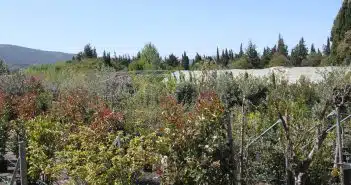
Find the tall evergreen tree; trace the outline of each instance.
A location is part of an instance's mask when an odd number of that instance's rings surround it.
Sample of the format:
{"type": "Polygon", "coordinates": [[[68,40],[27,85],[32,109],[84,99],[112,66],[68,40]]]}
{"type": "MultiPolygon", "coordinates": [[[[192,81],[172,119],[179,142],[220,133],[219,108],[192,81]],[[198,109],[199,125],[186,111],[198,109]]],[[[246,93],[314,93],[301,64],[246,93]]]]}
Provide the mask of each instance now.
{"type": "Polygon", "coordinates": [[[269,65],[269,63],[271,60],[273,55],[271,49],[269,47],[265,47],[263,51],[263,53],[261,59],[261,63],[260,67],[262,67],[262,68],[269,65]]]}
{"type": "Polygon", "coordinates": [[[234,53],[232,49],[230,49],[229,52],[229,56],[230,60],[234,60],[234,53]]]}
{"type": "Polygon", "coordinates": [[[243,48],[243,44],[241,42],[239,54],[239,58],[241,58],[244,54],[243,48]]]}
{"type": "Polygon", "coordinates": [[[280,34],[279,35],[278,41],[277,52],[287,57],[288,55],[288,48],[286,44],[285,46],[284,40],[280,34]]]}
{"type": "Polygon", "coordinates": [[[97,58],[97,54],[96,49],[94,46],[92,53],[92,55],[93,53],[92,58],[97,58]]]}
{"type": "Polygon", "coordinates": [[[185,51],[184,54],[182,56],[182,65],[184,69],[185,70],[189,70],[189,58],[186,53],[185,51]]]}
{"type": "Polygon", "coordinates": [[[216,63],[218,64],[222,63],[220,61],[220,56],[219,49],[217,46],[216,59],[216,63]]]}
{"type": "MultiPolygon", "coordinates": [[[[306,59],[306,58],[308,54],[308,48],[306,47],[304,38],[302,37],[297,45],[292,49],[291,54],[291,59],[292,65],[297,66],[301,66],[303,60],[306,59]]],[[[315,50],[314,48],[314,52],[315,54],[315,50]]]]}
{"type": "Polygon", "coordinates": [[[329,56],[331,54],[331,50],[330,39],[328,36],[326,45],[323,45],[323,53],[325,56],[329,56]]]}
{"type": "Polygon", "coordinates": [[[271,54],[273,55],[274,54],[277,52],[277,46],[275,44],[274,46],[271,50],[271,54]]]}
{"type": "Polygon", "coordinates": [[[197,53],[196,53],[193,64],[191,65],[193,65],[202,61],[202,57],[197,53]]]}
{"type": "Polygon", "coordinates": [[[110,53],[105,51],[103,53],[103,60],[105,64],[105,65],[110,66],[112,66],[110,53]]]}
{"type": "Polygon", "coordinates": [[[248,44],[248,49],[247,47],[246,53],[249,65],[250,63],[253,68],[259,68],[260,66],[260,59],[258,53],[256,49],[256,45],[255,45],[250,41],[248,44]]]}
{"type": "MultiPolygon", "coordinates": [[[[301,59],[302,60],[306,58],[308,54],[308,48],[306,46],[304,38],[302,37],[299,42],[298,47],[299,45],[299,49],[298,50],[299,56],[301,59]]],[[[314,50],[315,52],[315,49],[314,50]]]]}
{"type": "Polygon", "coordinates": [[[166,57],[165,63],[166,61],[166,64],[172,67],[178,67],[180,63],[177,57],[176,57],[173,53],[169,55],[167,59],[166,57]]]}
{"type": "Polygon", "coordinates": [[[85,45],[83,55],[85,56],[83,57],[89,58],[93,58],[94,57],[94,53],[93,49],[90,44],[86,44],[88,45],[85,45]]]}
{"type": "Polygon", "coordinates": [[[331,54],[334,56],[338,55],[337,54],[337,48],[340,42],[342,42],[345,37],[345,33],[349,30],[351,30],[351,1],[349,0],[343,0],[342,6],[341,7],[334,21],[334,22],[331,33],[331,38],[332,42],[331,49],[331,54]]]}
{"type": "Polygon", "coordinates": [[[224,55],[222,57],[222,65],[224,66],[228,66],[230,58],[229,55],[227,47],[224,51],[224,55]]]}
{"type": "Polygon", "coordinates": [[[315,50],[314,44],[311,44],[310,54],[315,54],[316,52],[316,48],[315,50]]]}
{"type": "Polygon", "coordinates": [[[94,46],[93,53],[93,57],[91,58],[97,58],[97,54],[96,49],[94,46]]]}

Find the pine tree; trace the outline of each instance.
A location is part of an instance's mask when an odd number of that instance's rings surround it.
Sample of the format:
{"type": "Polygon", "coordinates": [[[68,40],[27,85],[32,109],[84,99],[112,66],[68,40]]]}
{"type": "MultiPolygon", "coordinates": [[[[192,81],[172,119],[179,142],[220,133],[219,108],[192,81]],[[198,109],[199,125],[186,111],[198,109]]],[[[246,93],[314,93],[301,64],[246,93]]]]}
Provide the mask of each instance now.
{"type": "Polygon", "coordinates": [[[165,59],[166,64],[172,67],[178,67],[180,63],[179,62],[178,58],[172,53],[173,54],[170,54],[166,60],[165,59]]]}
{"type": "Polygon", "coordinates": [[[344,0],[342,6],[339,11],[334,21],[334,22],[331,33],[331,38],[332,42],[331,49],[331,54],[334,56],[338,55],[337,54],[337,48],[340,42],[342,42],[345,37],[345,33],[349,30],[351,29],[351,1],[349,0],[344,0]]]}
{"type": "Polygon", "coordinates": [[[94,54],[94,52],[90,44],[86,44],[88,45],[85,45],[83,55],[85,56],[83,57],[89,58],[93,58],[94,54]]]}
{"type": "MultiPolygon", "coordinates": [[[[300,40],[298,45],[299,47],[298,51],[300,59],[301,59],[301,61],[307,57],[308,53],[308,48],[306,47],[304,38],[302,37],[300,40]]],[[[314,50],[315,52],[315,49],[314,50]]]]}
{"type": "Polygon", "coordinates": [[[314,45],[315,44],[311,44],[310,54],[315,54],[316,52],[314,45]]]}
{"type": "Polygon", "coordinates": [[[274,55],[277,51],[277,46],[275,44],[274,46],[271,50],[271,54],[274,55]]]}
{"type": "Polygon", "coordinates": [[[279,35],[278,41],[277,52],[287,57],[288,55],[288,48],[286,44],[285,46],[284,40],[280,34],[279,35]]]}
{"type": "Polygon", "coordinates": [[[255,45],[250,41],[248,44],[248,49],[247,47],[246,54],[248,59],[248,63],[252,65],[253,68],[259,68],[260,66],[260,59],[258,53],[256,49],[256,45],[255,45]]]}
{"type": "Polygon", "coordinates": [[[331,54],[331,50],[330,39],[328,36],[326,45],[323,45],[323,53],[325,56],[329,56],[331,54]]]}
{"type": "MultiPolygon", "coordinates": [[[[297,66],[301,66],[303,60],[307,58],[308,52],[308,48],[306,47],[304,38],[302,37],[297,45],[292,49],[291,54],[291,59],[292,65],[297,66]]],[[[315,53],[315,49],[313,45],[314,54],[315,53]]],[[[312,51],[312,48],[311,49],[312,51]]]]}
{"type": "Polygon", "coordinates": [[[185,70],[189,70],[189,58],[186,53],[185,51],[184,54],[182,56],[182,65],[184,69],[185,70]]]}
{"type": "Polygon", "coordinates": [[[263,53],[261,59],[261,63],[260,67],[262,68],[269,65],[269,63],[271,60],[273,55],[271,49],[269,47],[265,47],[263,51],[263,53]]]}

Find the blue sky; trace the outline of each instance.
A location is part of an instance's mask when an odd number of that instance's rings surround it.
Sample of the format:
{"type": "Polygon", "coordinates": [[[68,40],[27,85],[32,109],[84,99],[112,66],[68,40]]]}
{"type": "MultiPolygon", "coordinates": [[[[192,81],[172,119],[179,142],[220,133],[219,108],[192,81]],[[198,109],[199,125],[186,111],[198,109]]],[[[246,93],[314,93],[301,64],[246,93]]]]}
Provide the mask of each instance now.
{"type": "Polygon", "coordinates": [[[321,48],[330,34],[330,30],[334,19],[342,3],[342,0],[98,0],[0,0],[0,43],[18,45],[40,49],[77,53],[88,43],[94,44],[100,54],[104,49],[121,54],[125,53],[134,54],[143,47],[144,43],[151,42],[156,45],[161,55],[166,55],[172,52],[179,56],[185,49],[192,57],[196,52],[210,54],[215,54],[217,45],[220,48],[231,48],[237,52],[242,41],[246,45],[249,40],[253,41],[260,50],[267,45],[273,46],[277,40],[279,32],[281,33],[290,50],[303,35],[309,46],[313,42],[316,46],[321,48]]]}

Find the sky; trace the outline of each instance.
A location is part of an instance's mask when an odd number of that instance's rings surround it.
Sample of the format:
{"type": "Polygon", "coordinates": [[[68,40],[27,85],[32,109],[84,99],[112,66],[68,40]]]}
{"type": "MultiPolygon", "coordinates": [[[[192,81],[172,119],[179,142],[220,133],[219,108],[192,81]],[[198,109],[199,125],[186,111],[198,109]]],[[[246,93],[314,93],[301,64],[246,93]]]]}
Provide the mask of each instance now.
{"type": "Polygon", "coordinates": [[[105,50],[119,54],[136,54],[146,43],[150,42],[154,44],[162,56],[173,53],[179,56],[185,51],[192,57],[197,51],[201,54],[215,55],[217,46],[221,49],[228,48],[238,52],[240,43],[246,45],[250,39],[261,52],[264,46],[274,46],[280,33],[290,49],[298,43],[299,39],[303,36],[308,46],[313,42],[317,48],[321,48],[328,38],[335,17],[342,4],[342,0],[197,0],[50,0],[0,0],[0,43],[18,45],[38,49],[76,53],[82,50],[85,44],[90,43],[101,53],[105,50]]]}

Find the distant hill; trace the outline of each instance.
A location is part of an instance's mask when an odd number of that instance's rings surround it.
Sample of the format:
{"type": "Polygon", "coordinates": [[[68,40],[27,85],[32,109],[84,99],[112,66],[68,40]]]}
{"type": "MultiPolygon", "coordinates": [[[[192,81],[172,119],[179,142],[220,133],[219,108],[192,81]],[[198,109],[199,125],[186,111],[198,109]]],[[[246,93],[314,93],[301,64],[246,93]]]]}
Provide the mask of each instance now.
{"type": "Polygon", "coordinates": [[[74,55],[75,54],[63,53],[64,52],[47,51],[29,48],[13,45],[4,44],[0,44],[0,58],[4,60],[9,66],[11,68],[21,68],[34,64],[45,64],[54,63],[59,61],[63,61],[70,60],[74,55]]]}

